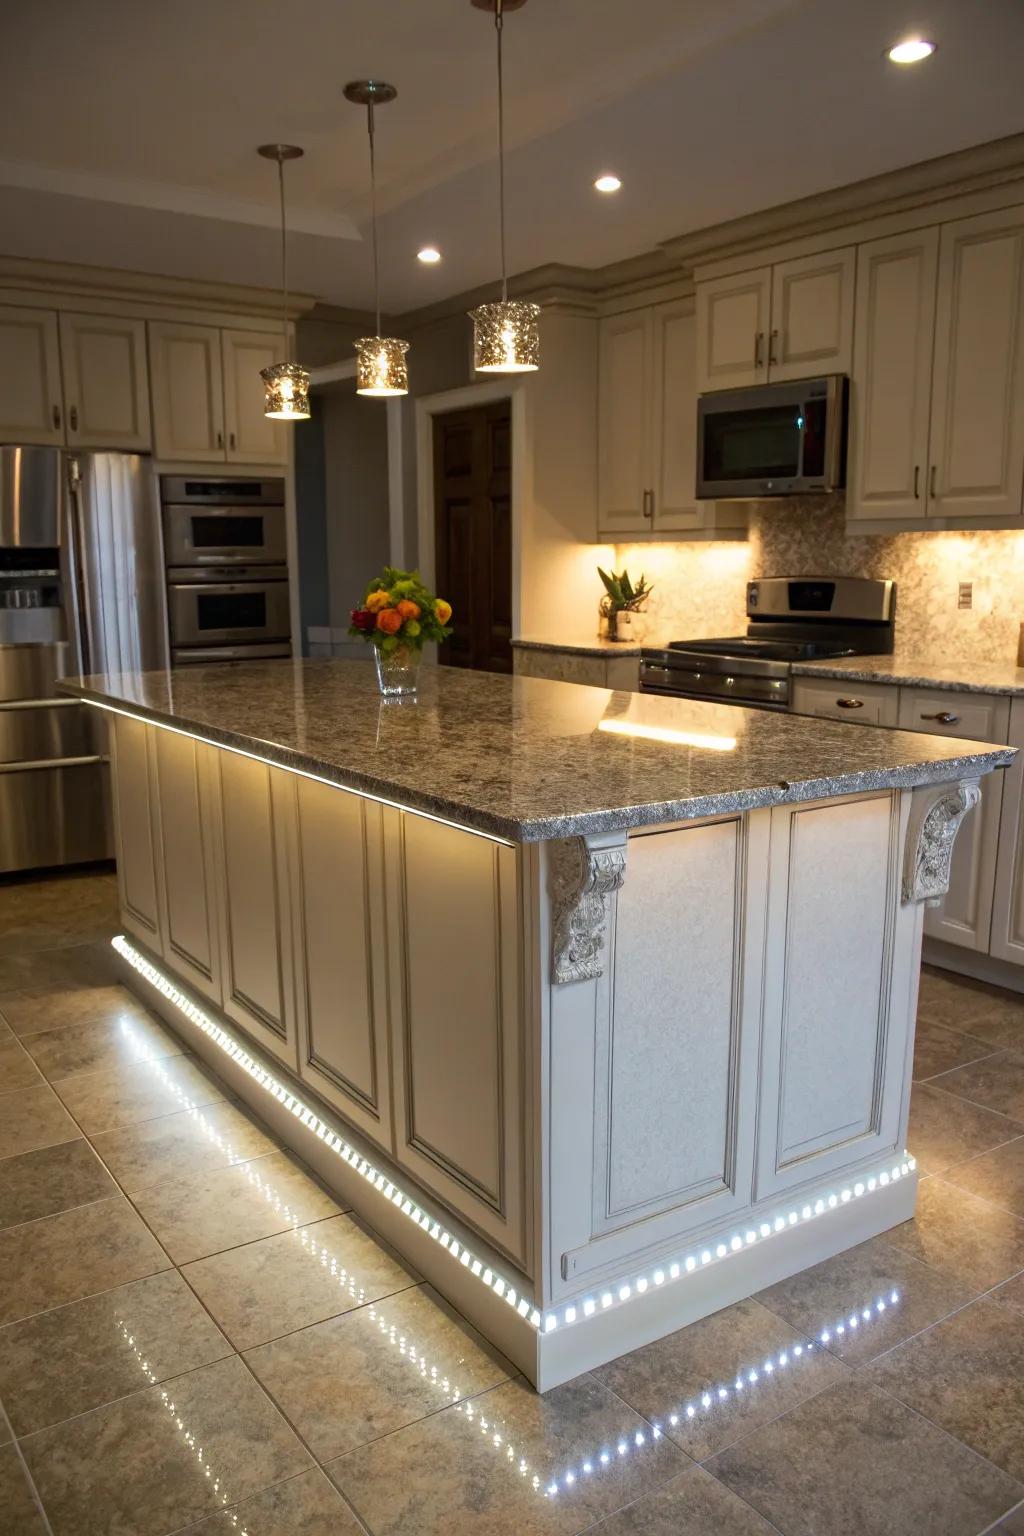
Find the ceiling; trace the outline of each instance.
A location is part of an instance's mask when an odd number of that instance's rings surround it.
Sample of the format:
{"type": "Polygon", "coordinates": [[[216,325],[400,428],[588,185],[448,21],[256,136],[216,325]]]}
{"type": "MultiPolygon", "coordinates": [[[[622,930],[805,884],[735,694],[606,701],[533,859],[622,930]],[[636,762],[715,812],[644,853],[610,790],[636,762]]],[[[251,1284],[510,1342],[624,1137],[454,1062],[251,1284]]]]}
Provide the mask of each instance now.
{"type": "MultiPolygon", "coordinates": [[[[288,167],[291,285],[338,305],[363,308],[372,302],[365,116],[341,97],[346,80],[376,73],[398,86],[398,100],[378,113],[377,149],[383,308],[397,313],[488,282],[498,273],[493,24],[465,0],[180,0],[50,0],[43,6],[2,1],[4,45],[0,62],[0,253],[274,287],[279,280],[276,171],[254,151],[265,140],[300,143],[306,157],[288,167]],[[443,263],[426,269],[414,256],[426,242],[441,248],[443,263]]],[[[594,268],[641,252],[679,234],[1024,129],[1020,79],[1024,48],[1022,0],[552,0],[534,0],[504,21],[509,270],[521,271],[552,261],[594,268]],[[889,65],[882,50],[898,37],[919,30],[939,43],[934,58],[911,70],[889,65]],[[623,177],[623,191],[610,198],[594,193],[592,179],[607,168],[623,177]]]]}

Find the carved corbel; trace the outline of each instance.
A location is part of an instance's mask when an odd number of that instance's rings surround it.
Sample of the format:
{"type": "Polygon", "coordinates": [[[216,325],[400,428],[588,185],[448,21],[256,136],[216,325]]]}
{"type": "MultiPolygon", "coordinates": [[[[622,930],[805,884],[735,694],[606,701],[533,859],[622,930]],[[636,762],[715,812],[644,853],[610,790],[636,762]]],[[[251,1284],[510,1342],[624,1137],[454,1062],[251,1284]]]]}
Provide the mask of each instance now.
{"type": "Polygon", "coordinates": [[[977,781],[968,780],[957,784],[940,786],[934,789],[919,789],[914,792],[906,842],[902,894],[904,903],[921,902],[934,907],[948,891],[952,854],[957,833],[964,818],[980,799],[980,789],[977,781]]]}
{"type": "Polygon", "coordinates": [[[596,979],[602,975],[608,896],[622,886],[625,872],[625,842],[614,846],[604,846],[581,837],[552,842],[549,849],[550,886],[553,932],[553,979],[556,984],[596,979]]]}

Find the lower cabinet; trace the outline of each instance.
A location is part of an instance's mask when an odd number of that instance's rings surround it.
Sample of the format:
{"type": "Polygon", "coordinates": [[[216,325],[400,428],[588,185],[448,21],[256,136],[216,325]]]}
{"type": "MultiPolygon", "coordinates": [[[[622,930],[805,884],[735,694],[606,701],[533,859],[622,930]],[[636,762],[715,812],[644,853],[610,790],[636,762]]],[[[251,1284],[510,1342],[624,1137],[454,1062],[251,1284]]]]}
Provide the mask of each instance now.
{"type": "Polygon", "coordinates": [[[893,726],[898,724],[898,689],[888,685],[851,680],[849,684],[837,679],[797,677],[793,680],[792,711],[799,714],[839,719],[847,723],[893,726]]]}
{"type": "Polygon", "coordinates": [[[213,843],[216,760],[210,749],[185,734],[166,731],[150,731],[150,744],[155,765],[155,789],[158,803],[161,851],[159,870],[163,907],[163,955],[190,983],[216,1003],[221,1002],[220,947],[218,942],[216,895],[217,873],[213,843]]]}
{"type": "Polygon", "coordinates": [[[111,768],[114,792],[115,849],[121,917],[126,929],[159,953],[163,950],[163,924],[158,888],[157,824],[155,814],[155,746],[153,729],[130,717],[111,714],[109,720],[111,768]]]}
{"type": "Polygon", "coordinates": [[[1024,965],[1024,802],[1024,698],[1014,698],[1010,704],[1008,739],[1009,745],[1018,749],[1018,756],[1003,774],[1002,812],[1000,820],[993,911],[989,952],[996,958],[1024,965]]]}

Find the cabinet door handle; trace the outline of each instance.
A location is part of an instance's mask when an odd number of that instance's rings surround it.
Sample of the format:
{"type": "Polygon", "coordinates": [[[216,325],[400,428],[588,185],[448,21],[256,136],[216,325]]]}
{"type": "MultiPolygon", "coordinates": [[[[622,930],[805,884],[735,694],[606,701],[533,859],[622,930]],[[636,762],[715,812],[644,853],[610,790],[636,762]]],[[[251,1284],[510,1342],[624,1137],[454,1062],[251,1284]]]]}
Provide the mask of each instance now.
{"type": "Polygon", "coordinates": [[[838,707],[845,709],[858,709],[863,707],[864,701],[855,697],[837,697],[835,702],[838,707]]]}
{"type": "Polygon", "coordinates": [[[762,331],[758,331],[755,336],[754,361],[755,368],[759,368],[763,366],[763,346],[764,334],[762,331]]]}
{"type": "Polygon", "coordinates": [[[769,365],[776,365],[778,361],[776,343],[780,334],[777,329],[773,329],[770,334],[769,343],[769,365]]]}
{"type": "Polygon", "coordinates": [[[959,723],[960,718],[957,714],[947,711],[940,711],[933,713],[922,713],[920,718],[925,721],[933,721],[947,725],[957,723],[959,723]]]}
{"type": "Polygon", "coordinates": [[[61,425],[61,413],[59,405],[54,404],[52,408],[52,416],[53,426],[55,429],[59,429],[61,425]]]}
{"type": "Polygon", "coordinates": [[[919,499],[919,490],[920,468],[919,464],[915,464],[914,469],[913,495],[915,499],[919,499]]]}
{"type": "Polygon", "coordinates": [[[236,436],[234,432],[229,433],[229,448],[233,451],[236,445],[236,436]]]}
{"type": "Polygon", "coordinates": [[[929,491],[930,497],[935,498],[937,495],[937,487],[936,483],[937,477],[937,466],[933,464],[930,469],[930,478],[929,491]]]}
{"type": "Polygon", "coordinates": [[[654,513],[654,494],[652,490],[645,489],[643,493],[643,517],[653,523],[654,513]]]}
{"type": "Polygon", "coordinates": [[[78,413],[76,405],[71,405],[69,412],[69,424],[72,431],[78,431],[78,413]]]}
{"type": "Polygon", "coordinates": [[[220,449],[224,448],[223,432],[219,429],[216,434],[216,446],[220,449]]]}

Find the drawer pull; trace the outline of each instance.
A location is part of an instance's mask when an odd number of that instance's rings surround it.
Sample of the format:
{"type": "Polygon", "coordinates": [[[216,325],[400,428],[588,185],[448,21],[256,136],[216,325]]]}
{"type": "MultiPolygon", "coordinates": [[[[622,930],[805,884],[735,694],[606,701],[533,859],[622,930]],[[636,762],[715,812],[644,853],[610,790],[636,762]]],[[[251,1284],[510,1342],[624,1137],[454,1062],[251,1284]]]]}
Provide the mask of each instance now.
{"type": "Polygon", "coordinates": [[[863,707],[864,701],[858,698],[852,697],[839,697],[834,701],[838,707],[845,709],[858,709],[863,707]]]}
{"type": "Polygon", "coordinates": [[[957,714],[947,711],[940,711],[933,713],[922,713],[920,718],[925,721],[933,721],[947,725],[957,723],[959,723],[960,718],[957,714]]]}

